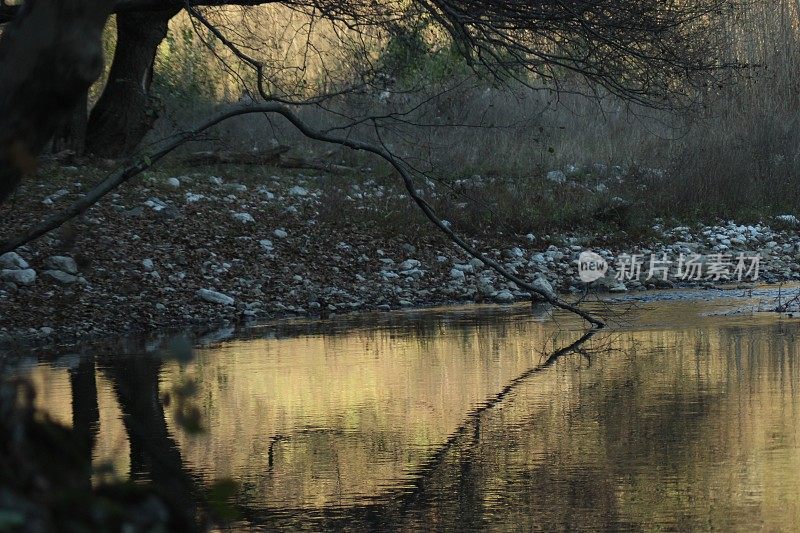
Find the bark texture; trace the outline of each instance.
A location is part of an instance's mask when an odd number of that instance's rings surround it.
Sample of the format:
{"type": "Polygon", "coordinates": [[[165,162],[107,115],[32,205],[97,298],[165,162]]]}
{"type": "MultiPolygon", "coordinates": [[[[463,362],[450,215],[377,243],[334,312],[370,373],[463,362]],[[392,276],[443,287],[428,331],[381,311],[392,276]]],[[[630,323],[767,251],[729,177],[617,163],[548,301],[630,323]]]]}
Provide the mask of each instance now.
{"type": "Polygon", "coordinates": [[[53,142],[52,152],[57,153],[67,150],[72,152],[78,156],[83,155],[88,122],[88,93],[84,93],[77,105],[69,115],[65,119],[61,126],[57,129],[53,142]]]}
{"type": "Polygon", "coordinates": [[[27,0],[0,38],[0,203],[4,202],[13,192],[25,175],[35,172],[36,158],[60,126],[77,105],[92,83],[101,74],[103,58],[101,40],[102,29],[113,7],[111,0],[27,0]]]}
{"type": "Polygon", "coordinates": [[[158,117],[159,112],[157,102],[150,94],[154,63],[157,47],[166,36],[169,20],[178,12],[177,7],[164,11],[117,14],[117,43],[107,85],[90,115],[86,140],[86,152],[102,157],[119,158],[132,154],[158,117]]]}

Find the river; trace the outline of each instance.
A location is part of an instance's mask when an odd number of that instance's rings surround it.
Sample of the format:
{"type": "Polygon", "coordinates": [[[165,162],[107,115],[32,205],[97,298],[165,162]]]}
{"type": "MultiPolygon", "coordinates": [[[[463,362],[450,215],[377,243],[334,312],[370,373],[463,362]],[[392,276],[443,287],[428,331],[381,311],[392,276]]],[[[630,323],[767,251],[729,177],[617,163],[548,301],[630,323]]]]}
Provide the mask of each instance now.
{"type": "Polygon", "coordinates": [[[180,341],[165,341],[160,348],[15,359],[12,371],[33,381],[37,405],[57,420],[92,437],[96,484],[107,478],[151,479],[192,498],[197,489],[223,479],[235,480],[236,529],[467,530],[660,530],[791,531],[800,527],[800,319],[768,313],[727,316],[721,311],[748,303],[746,298],[700,299],[691,295],[650,301],[628,299],[602,304],[602,312],[616,316],[613,326],[575,344],[586,331],[573,317],[529,306],[452,308],[364,315],[319,321],[287,321],[255,327],[227,339],[198,342],[190,358],[172,357],[180,341]]]}

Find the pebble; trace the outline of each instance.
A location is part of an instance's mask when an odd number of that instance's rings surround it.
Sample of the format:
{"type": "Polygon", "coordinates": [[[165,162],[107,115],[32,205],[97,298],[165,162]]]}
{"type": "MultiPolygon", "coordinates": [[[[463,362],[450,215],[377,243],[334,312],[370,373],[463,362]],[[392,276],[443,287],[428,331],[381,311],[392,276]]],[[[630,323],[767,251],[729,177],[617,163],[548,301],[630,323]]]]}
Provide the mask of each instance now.
{"type": "Polygon", "coordinates": [[[420,261],[413,259],[407,259],[400,264],[399,269],[402,271],[406,271],[418,268],[421,264],[420,261]]]}
{"type": "Polygon", "coordinates": [[[46,260],[45,264],[49,269],[62,271],[71,274],[78,274],[78,269],[77,264],[73,258],[66,256],[51,256],[46,260]]]}
{"type": "MultiPolygon", "coordinates": [[[[88,282],[77,274],[77,265],[53,264],[46,255],[56,249],[45,239],[18,254],[0,256],[0,298],[23,311],[25,305],[61,306],[56,331],[75,327],[110,332],[119,327],[102,306],[125,310],[125,322],[135,326],[178,326],[189,322],[198,323],[320,311],[340,312],[366,308],[384,309],[474,300],[510,303],[530,297],[523,289],[505,281],[481,261],[451,247],[432,249],[432,242],[421,240],[415,245],[352,232],[336,231],[319,240],[312,229],[318,221],[323,192],[310,192],[306,176],[295,186],[284,177],[270,185],[288,191],[287,197],[310,197],[289,206],[266,202],[276,197],[264,186],[225,185],[220,177],[208,180],[225,190],[203,194],[162,188],[157,199],[145,188],[133,203],[123,204],[120,194],[108,196],[120,220],[126,212],[133,216],[116,229],[102,204],[94,217],[98,223],[91,228],[110,251],[121,245],[119,254],[100,253],[101,258],[91,262],[91,288],[34,284],[37,273],[27,264],[43,265],[40,276],[77,285],[88,282]],[[185,214],[213,210],[213,216],[200,219],[195,240],[179,234],[188,220],[175,220],[176,242],[154,242],[147,228],[152,226],[171,236],[175,207],[206,198],[203,205],[183,207],[185,214]],[[249,223],[252,213],[270,217],[285,226],[266,234],[256,225],[215,228],[214,223],[224,223],[239,214],[249,223]],[[141,259],[141,267],[129,259],[152,254],[159,259],[158,272],[152,258],[141,259]],[[286,239],[292,232],[293,240],[279,243],[281,257],[274,256],[276,239],[286,239]],[[260,306],[233,307],[238,300],[255,301],[260,306]],[[152,210],[161,213],[157,224],[150,225],[152,210]],[[263,250],[265,254],[252,254],[255,243],[263,250]],[[117,290],[124,285],[135,289],[129,293],[117,290]],[[175,304],[175,311],[168,313],[167,301],[175,304]],[[77,317],[78,325],[70,324],[71,316],[77,317]],[[216,286],[220,292],[199,287],[216,286]],[[286,216],[289,208],[299,216],[286,216]]],[[[652,231],[663,233],[649,248],[623,245],[621,249],[593,249],[612,266],[620,252],[676,255],[720,251],[734,256],[743,250],[762,254],[761,280],[800,279],[800,239],[790,230],[777,230],[765,224],[741,225],[726,222],[702,228],[668,227],[657,220],[652,231]]],[[[508,235],[499,243],[471,242],[475,247],[548,294],[586,288],[577,275],[577,255],[586,248],[578,235],[508,235]]],[[[671,286],[650,281],[622,283],[611,275],[589,287],[612,292],[671,286]]],[[[348,188],[351,198],[395,198],[393,193],[374,184],[348,188]]],[[[28,320],[18,330],[40,330],[41,321],[28,311],[28,320]]],[[[787,226],[795,220],[788,215],[775,220],[787,226]]],[[[8,318],[2,327],[17,328],[8,318]]],[[[191,182],[182,178],[178,180],[184,188],[191,182]]],[[[38,316],[49,316],[45,307],[38,316]]]]}
{"type": "Polygon", "coordinates": [[[151,208],[154,211],[159,212],[167,208],[168,204],[158,198],[152,197],[145,201],[144,205],[151,208]]]}
{"type": "Polygon", "coordinates": [[[42,200],[42,203],[46,205],[52,205],[55,201],[68,194],[70,192],[66,189],[60,189],[42,200]]]}
{"type": "Polygon", "coordinates": [[[60,270],[45,270],[42,274],[49,277],[54,280],[62,284],[70,284],[74,283],[78,281],[78,277],[71,274],[67,272],[60,270]]]}
{"type": "Polygon", "coordinates": [[[212,303],[223,305],[232,305],[236,302],[232,297],[220,292],[208,289],[199,289],[197,294],[202,300],[207,302],[212,303]]]}
{"type": "Polygon", "coordinates": [[[5,269],[28,269],[29,265],[20,255],[13,251],[0,255],[0,268],[5,269]]]}
{"type": "Polygon", "coordinates": [[[29,269],[3,269],[0,273],[0,277],[4,282],[13,283],[20,285],[32,285],[35,281],[37,277],[35,270],[27,268],[29,269]]]}
{"type": "Polygon", "coordinates": [[[243,223],[253,223],[256,221],[251,214],[244,212],[240,212],[238,213],[234,213],[230,216],[236,220],[243,223]]]}
{"type": "Polygon", "coordinates": [[[515,302],[515,296],[508,290],[503,290],[496,293],[493,297],[494,301],[500,304],[509,304],[515,302]]]}

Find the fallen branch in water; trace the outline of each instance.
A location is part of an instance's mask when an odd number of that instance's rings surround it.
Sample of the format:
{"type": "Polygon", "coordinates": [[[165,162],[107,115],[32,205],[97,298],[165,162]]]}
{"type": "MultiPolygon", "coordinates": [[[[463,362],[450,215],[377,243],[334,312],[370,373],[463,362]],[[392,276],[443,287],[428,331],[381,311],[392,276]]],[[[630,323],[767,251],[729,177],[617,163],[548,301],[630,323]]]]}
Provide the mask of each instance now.
{"type": "Polygon", "coordinates": [[[800,291],[798,291],[792,296],[785,301],[783,299],[783,294],[782,292],[783,284],[781,283],[778,288],[777,304],[774,311],[778,313],[787,313],[800,308],[800,291]]]}
{"type": "Polygon", "coordinates": [[[283,117],[308,138],[374,154],[388,162],[400,175],[408,194],[431,222],[458,246],[473,257],[479,259],[503,277],[556,307],[576,314],[597,328],[606,326],[602,320],[573,305],[568,303],[512,274],[497,262],[486,256],[470,245],[439,218],[431,207],[419,194],[405,165],[383,146],[349,138],[335,136],[312,128],[284,103],[271,102],[264,104],[235,108],[219,115],[193,129],[175,136],[156,150],[135,159],[125,167],[112,173],[84,196],[62,212],[54,215],[19,237],[8,240],[0,244],[0,254],[13,250],[59,227],[69,220],[81,214],[111,191],[150,167],[178,147],[191,140],[210,128],[230,118],[253,113],[276,114],[283,117]]]}

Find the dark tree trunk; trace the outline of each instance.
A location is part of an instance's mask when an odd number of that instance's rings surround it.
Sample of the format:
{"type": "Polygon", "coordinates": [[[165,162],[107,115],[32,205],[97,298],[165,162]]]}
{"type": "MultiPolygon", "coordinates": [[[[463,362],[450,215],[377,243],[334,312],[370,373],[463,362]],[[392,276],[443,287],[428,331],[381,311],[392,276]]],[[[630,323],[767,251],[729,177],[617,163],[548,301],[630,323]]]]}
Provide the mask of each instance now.
{"type": "Polygon", "coordinates": [[[191,531],[196,529],[197,508],[196,500],[199,496],[198,483],[184,464],[179,447],[170,434],[159,389],[159,375],[164,360],[146,355],[116,355],[103,359],[102,368],[111,380],[122,412],[122,419],[128,436],[130,449],[130,475],[132,479],[149,480],[155,484],[176,514],[171,521],[175,531],[191,531]]]}
{"type": "Polygon", "coordinates": [[[57,131],[53,140],[53,152],[57,153],[66,150],[73,152],[78,156],[83,155],[87,130],[88,118],[88,92],[85,92],[78,104],[67,117],[57,131]]]}
{"type": "Polygon", "coordinates": [[[101,157],[117,158],[129,155],[134,151],[159,116],[157,103],[150,93],[155,56],[158,45],[166,36],[169,20],[179,11],[175,8],[163,11],[138,13],[126,13],[117,15],[117,43],[107,85],[90,115],[86,140],[86,151],[101,157]]]}
{"type": "Polygon", "coordinates": [[[99,420],[99,408],[96,383],[95,362],[93,357],[83,357],[77,366],[69,371],[71,386],[73,433],[88,452],[87,460],[91,465],[92,455],[96,442],[99,420]]]}
{"type": "Polygon", "coordinates": [[[55,132],[101,72],[103,58],[101,40],[102,30],[114,4],[107,0],[26,0],[13,22],[6,28],[0,40],[0,204],[9,197],[23,178],[35,170],[36,158],[53,136],[55,132]]]}

